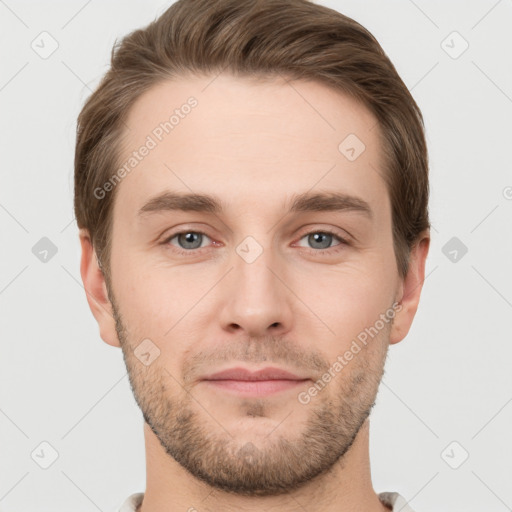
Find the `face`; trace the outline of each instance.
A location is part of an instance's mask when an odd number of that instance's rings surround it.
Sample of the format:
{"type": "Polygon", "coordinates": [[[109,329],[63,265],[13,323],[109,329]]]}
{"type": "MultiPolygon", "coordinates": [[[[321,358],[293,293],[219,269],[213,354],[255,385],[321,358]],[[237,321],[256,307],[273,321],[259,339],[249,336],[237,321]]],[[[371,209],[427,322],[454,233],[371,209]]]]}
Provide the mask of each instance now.
{"type": "Polygon", "coordinates": [[[252,81],[222,75],[161,83],[145,93],[132,108],[126,121],[130,129],[123,144],[123,163],[144,144],[151,147],[119,184],[113,211],[110,299],[116,324],[111,325],[122,348],[133,392],[145,419],[166,452],[194,476],[219,489],[252,496],[284,494],[341,463],[374,404],[393,327],[400,314],[392,305],[401,298],[402,283],[398,275],[392,237],[391,210],[385,182],[377,121],[361,104],[316,82],[252,81]],[[272,366],[295,374],[295,380],[253,383],[206,379],[217,372],[240,367],[253,371],[272,366]],[[179,121],[168,132],[156,129],[172,115],[179,108],[179,121]],[[194,107],[182,108],[190,97],[196,98],[194,107]],[[184,194],[207,196],[183,199],[184,194]]]}

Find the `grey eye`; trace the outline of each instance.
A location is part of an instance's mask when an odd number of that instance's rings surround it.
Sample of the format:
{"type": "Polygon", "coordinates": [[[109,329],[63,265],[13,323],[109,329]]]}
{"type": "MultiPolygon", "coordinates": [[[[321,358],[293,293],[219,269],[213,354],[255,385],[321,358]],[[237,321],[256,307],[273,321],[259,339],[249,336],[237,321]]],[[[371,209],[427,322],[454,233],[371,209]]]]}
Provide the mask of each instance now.
{"type": "Polygon", "coordinates": [[[338,238],[337,236],[326,232],[319,231],[313,232],[306,235],[300,240],[307,239],[308,247],[315,249],[326,249],[330,248],[333,241],[338,238]]]}
{"type": "Polygon", "coordinates": [[[202,245],[204,234],[197,232],[189,231],[191,232],[185,232],[177,234],[169,240],[169,242],[176,238],[178,242],[178,247],[185,249],[196,249],[201,247],[202,245]]]}

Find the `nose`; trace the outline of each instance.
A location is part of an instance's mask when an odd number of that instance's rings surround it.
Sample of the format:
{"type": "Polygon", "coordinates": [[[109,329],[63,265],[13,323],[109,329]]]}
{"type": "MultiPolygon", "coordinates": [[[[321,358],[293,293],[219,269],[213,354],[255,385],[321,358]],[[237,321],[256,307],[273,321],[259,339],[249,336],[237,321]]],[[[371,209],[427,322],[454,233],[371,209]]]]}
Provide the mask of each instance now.
{"type": "Polygon", "coordinates": [[[291,283],[287,283],[286,273],[283,265],[278,265],[278,258],[272,254],[272,250],[267,248],[253,261],[245,259],[235,251],[230,262],[234,267],[224,281],[224,288],[222,292],[227,299],[222,302],[223,306],[220,315],[220,319],[223,329],[230,332],[243,331],[244,336],[259,337],[271,335],[282,335],[292,329],[292,298],[291,283]]]}

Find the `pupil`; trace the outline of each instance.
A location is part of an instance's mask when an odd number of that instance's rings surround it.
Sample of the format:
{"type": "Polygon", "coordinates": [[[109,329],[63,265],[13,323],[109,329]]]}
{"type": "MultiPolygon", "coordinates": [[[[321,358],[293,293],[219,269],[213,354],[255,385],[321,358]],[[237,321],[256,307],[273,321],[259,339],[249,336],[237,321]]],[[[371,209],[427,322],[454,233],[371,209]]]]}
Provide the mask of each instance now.
{"type": "Polygon", "coordinates": [[[331,235],[324,233],[316,233],[312,235],[313,241],[314,243],[318,243],[322,244],[322,240],[324,243],[326,239],[327,241],[327,245],[323,244],[321,248],[326,248],[329,246],[330,240],[331,235]]]}
{"type": "MultiPolygon", "coordinates": [[[[191,248],[187,246],[190,244],[194,245],[194,242],[197,242],[198,237],[199,239],[199,234],[190,232],[183,235],[182,235],[185,239],[185,245],[187,248],[191,248]]],[[[197,248],[195,247],[191,247],[193,248],[197,248]]]]}

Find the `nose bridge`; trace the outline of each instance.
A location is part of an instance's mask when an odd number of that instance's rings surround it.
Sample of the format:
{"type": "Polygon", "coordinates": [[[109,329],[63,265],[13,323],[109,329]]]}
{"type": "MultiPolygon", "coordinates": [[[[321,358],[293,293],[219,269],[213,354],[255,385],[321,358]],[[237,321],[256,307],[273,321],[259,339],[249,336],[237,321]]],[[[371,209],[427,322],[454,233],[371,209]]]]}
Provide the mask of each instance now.
{"type": "Polygon", "coordinates": [[[289,329],[291,320],[289,297],[287,297],[286,288],[279,278],[279,255],[273,250],[271,241],[262,235],[259,240],[253,236],[248,236],[236,246],[231,261],[233,269],[230,275],[229,298],[226,302],[222,317],[225,328],[242,328],[248,334],[252,336],[263,335],[269,329],[289,329]]]}
{"type": "Polygon", "coordinates": [[[269,269],[275,266],[276,257],[268,242],[264,246],[253,237],[248,235],[236,248],[236,257],[233,257],[234,268],[237,282],[244,287],[243,291],[245,296],[250,300],[251,291],[256,299],[260,293],[273,293],[275,286],[274,280],[277,278],[269,269]]]}

